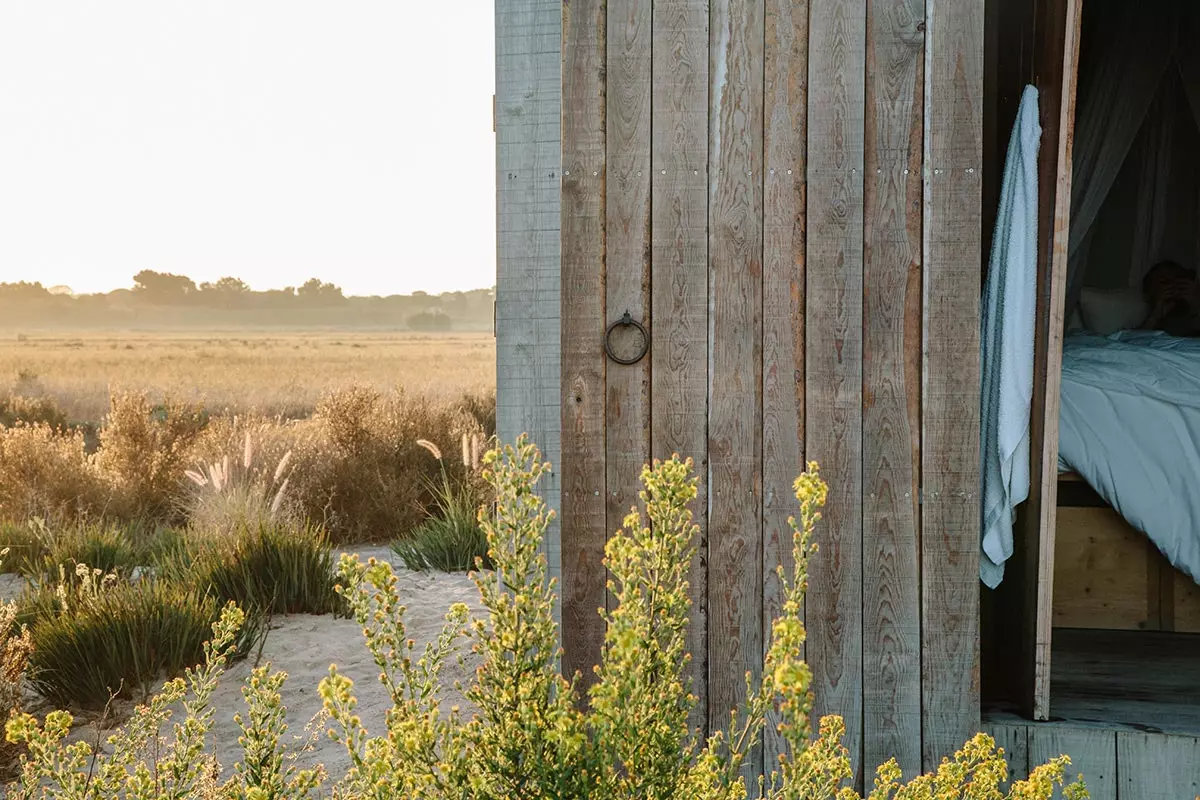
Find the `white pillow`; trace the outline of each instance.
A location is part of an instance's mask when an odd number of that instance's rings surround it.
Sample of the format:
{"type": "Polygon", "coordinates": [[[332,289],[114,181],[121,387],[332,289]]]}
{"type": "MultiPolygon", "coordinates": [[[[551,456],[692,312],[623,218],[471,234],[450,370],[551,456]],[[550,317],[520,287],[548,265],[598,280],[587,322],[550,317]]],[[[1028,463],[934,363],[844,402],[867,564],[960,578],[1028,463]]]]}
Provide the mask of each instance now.
{"type": "Polygon", "coordinates": [[[1140,287],[1133,287],[1111,290],[1102,290],[1088,287],[1084,287],[1081,292],[1079,305],[1083,323],[1089,331],[1098,335],[1107,336],[1118,331],[1135,329],[1144,322],[1150,310],[1143,297],[1140,287]]]}

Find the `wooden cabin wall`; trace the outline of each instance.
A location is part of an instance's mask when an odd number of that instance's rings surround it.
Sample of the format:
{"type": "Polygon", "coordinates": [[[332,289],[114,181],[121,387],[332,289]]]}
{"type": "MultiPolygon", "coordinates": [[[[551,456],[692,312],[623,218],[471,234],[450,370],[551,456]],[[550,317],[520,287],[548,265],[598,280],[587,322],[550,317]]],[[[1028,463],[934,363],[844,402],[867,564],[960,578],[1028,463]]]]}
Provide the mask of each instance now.
{"type": "MultiPolygon", "coordinates": [[[[561,4],[555,0],[497,0],[495,22],[496,91],[495,96],[497,219],[497,282],[495,320],[497,367],[497,433],[509,442],[526,433],[553,466],[559,464],[561,431],[561,394],[560,295],[561,273],[560,219],[561,193],[561,4]]],[[[546,551],[550,576],[560,577],[560,522],[554,521],[549,529],[546,551]]],[[[538,487],[549,507],[557,511],[560,507],[560,475],[556,471],[543,477],[538,487]]]]}
{"type": "MultiPolygon", "coordinates": [[[[773,566],[790,555],[791,482],[809,458],[818,461],[831,490],[812,568],[806,613],[817,713],[842,713],[858,777],[893,755],[907,772],[934,765],[978,730],[979,354],[984,14],[983,0],[572,0],[562,4],[561,321],[563,639],[565,669],[590,676],[604,635],[596,611],[609,603],[601,560],[604,545],[634,498],[636,468],[646,460],[678,453],[695,460],[702,491],[694,509],[702,530],[701,552],[693,567],[692,675],[704,724],[717,729],[744,698],[746,673],[758,674],[780,599],[773,566]],[[627,311],[650,330],[650,353],[632,366],[605,357],[605,329],[627,311]]],[[[771,734],[747,772],[772,764],[780,742],[771,734]]]]}

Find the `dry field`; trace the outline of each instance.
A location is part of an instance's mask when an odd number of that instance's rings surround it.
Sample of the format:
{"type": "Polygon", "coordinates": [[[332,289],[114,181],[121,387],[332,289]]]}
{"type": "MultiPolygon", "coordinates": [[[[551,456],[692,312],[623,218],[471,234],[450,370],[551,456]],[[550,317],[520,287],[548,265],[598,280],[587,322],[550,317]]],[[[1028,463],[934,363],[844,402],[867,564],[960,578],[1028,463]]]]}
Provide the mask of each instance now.
{"type": "Polygon", "coordinates": [[[223,332],[90,333],[65,335],[0,333],[0,392],[45,393],[52,396],[73,421],[98,421],[108,409],[109,390],[148,391],[152,397],[167,394],[182,400],[199,401],[214,412],[251,413],[290,417],[306,417],[324,392],[356,384],[387,390],[400,386],[412,391],[434,395],[447,395],[495,386],[494,340],[490,334],[435,334],[344,332],[223,332]]]}

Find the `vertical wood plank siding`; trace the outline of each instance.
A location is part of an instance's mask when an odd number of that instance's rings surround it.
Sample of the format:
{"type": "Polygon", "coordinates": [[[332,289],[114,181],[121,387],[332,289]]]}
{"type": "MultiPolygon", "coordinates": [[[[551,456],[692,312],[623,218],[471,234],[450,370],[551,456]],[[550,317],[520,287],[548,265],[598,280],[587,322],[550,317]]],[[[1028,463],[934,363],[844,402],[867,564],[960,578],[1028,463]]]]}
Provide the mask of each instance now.
{"type": "MultiPolygon", "coordinates": [[[[769,647],[771,622],[781,613],[782,596],[775,566],[782,564],[789,575],[792,568],[792,532],[788,521],[796,509],[792,483],[805,466],[805,300],[808,43],[808,0],[767,0],[765,22],[764,152],[765,156],[763,292],[763,647],[769,647]]],[[[779,719],[772,709],[768,716],[764,738],[764,762],[769,772],[785,748],[777,729],[779,719]]]]}
{"type": "Polygon", "coordinates": [[[605,292],[606,150],[605,99],[606,9],[605,0],[577,0],[563,7],[562,238],[563,466],[562,564],[564,669],[567,674],[582,673],[585,688],[594,680],[593,666],[599,662],[605,624],[597,611],[606,605],[606,583],[602,560],[607,536],[605,467],[605,355],[596,345],[605,328],[605,292]]]}
{"type": "MultiPolygon", "coordinates": [[[[650,327],[650,270],[651,64],[651,0],[608,0],[607,44],[608,48],[607,85],[608,170],[606,212],[606,325],[613,322],[626,312],[650,327]]],[[[650,360],[630,365],[609,364],[606,369],[606,534],[617,530],[638,498],[640,471],[650,458],[650,360]]],[[[621,348],[621,355],[636,351],[640,337],[627,329],[621,341],[615,331],[613,348],[621,348]]]]}
{"type": "Polygon", "coordinates": [[[831,490],[816,540],[819,549],[813,559],[805,614],[809,635],[806,654],[814,676],[815,716],[842,714],[859,783],[862,775],[863,521],[862,471],[863,305],[863,207],[866,5],[858,0],[812,0],[810,15],[808,191],[808,213],[806,275],[806,458],[817,461],[831,490]]]}
{"type": "MultiPolygon", "coordinates": [[[[538,487],[549,507],[560,510],[561,377],[560,298],[561,262],[560,242],[561,152],[561,3],[556,0],[496,0],[496,88],[497,288],[496,292],[497,432],[507,442],[526,432],[553,466],[552,474],[544,476],[538,487]]],[[[561,576],[560,522],[554,521],[545,547],[551,577],[561,576]]]]}
{"type": "Polygon", "coordinates": [[[921,728],[919,483],[920,466],[921,224],[924,70],[924,3],[919,0],[871,0],[868,13],[866,142],[865,146],[863,464],[864,523],[863,630],[864,755],[868,770],[894,756],[909,775],[921,768],[920,740],[909,732],[921,728]]]}
{"type": "Polygon", "coordinates": [[[979,659],[979,451],[980,439],[979,406],[980,199],[982,146],[983,0],[931,0],[927,3],[925,137],[922,447],[921,454],[923,494],[921,533],[923,743],[925,768],[932,768],[978,729],[980,688],[979,659]]]}
{"type": "MultiPolygon", "coordinates": [[[[745,705],[747,673],[760,674],[762,657],[762,532],[761,521],[762,451],[762,299],[764,0],[712,0],[710,37],[709,252],[710,297],[709,514],[709,680],[710,726],[727,726],[730,712],[745,705]]],[[[762,770],[760,747],[747,757],[746,773],[756,775],[762,770]]]]}
{"type": "Polygon", "coordinates": [[[651,453],[660,459],[676,454],[693,459],[700,482],[694,513],[700,528],[700,541],[690,576],[692,616],[688,634],[692,688],[699,701],[691,719],[692,727],[706,728],[708,715],[707,572],[707,464],[709,309],[708,247],[708,0],[655,0],[653,15],[652,75],[652,244],[651,453]]]}
{"type": "MultiPolygon", "coordinates": [[[[566,669],[588,672],[601,653],[603,629],[596,610],[606,603],[601,550],[633,500],[640,465],[676,453],[693,458],[702,484],[695,512],[703,537],[692,572],[691,680],[700,703],[692,722],[716,730],[745,698],[745,673],[758,674],[780,600],[775,565],[789,562],[793,480],[807,458],[818,460],[831,487],[805,610],[817,712],[843,715],[858,782],[880,762],[895,755],[907,771],[933,766],[978,729],[978,366],[983,0],[571,0],[563,4],[561,215],[564,635],[566,669]],[[604,330],[627,310],[652,332],[649,356],[635,365],[619,365],[604,356],[604,330]]],[[[747,772],[772,769],[782,748],[772,720],[747,772]]],[[[501,368],[501,387],[518,380],[501,368]]]]}

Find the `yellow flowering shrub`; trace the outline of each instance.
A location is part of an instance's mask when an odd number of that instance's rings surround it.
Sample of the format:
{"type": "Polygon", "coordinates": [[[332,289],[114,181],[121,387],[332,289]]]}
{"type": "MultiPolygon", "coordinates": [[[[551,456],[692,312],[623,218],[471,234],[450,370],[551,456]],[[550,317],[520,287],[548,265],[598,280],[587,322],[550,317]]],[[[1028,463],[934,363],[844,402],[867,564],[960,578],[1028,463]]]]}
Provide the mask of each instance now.
{"type": "MultiPolygon", "coordinates": [[[[316,797],[326,788],[342,800],[626,800],[742,800],[753,795],[778,800],[865,800],[854,790],[842,719],[828,716],[811,732],[811,674],[800,656],[806,635],[801,615],[814,532],[828,491],[813,463],[794,485],[800,514],[792,520],[794,565],[790,573],[779,567],[784,603],[773,628],[761,682],[749,685],[748,701],[724,729],[706,738],[687,726],[696,700],[687,681],[688,569],[699,537],[689,507],[698,490],[689,462],[674,457],[643,470],[642,509],[633,511],[605,547],[614,607],[604,613],[608,630],[596,682],[584,696],[575,676],[561,676],[553,607],[555,587],[540,549],[552,516],[535,490],[547,468],[535,447],[522,440],[487,455],[484,475],[498,500],[479,514],[494,569],[474,574],[486,615],[474,620],[462,604],[449,609],[441,634],[421,650],[407,634],[396,577],[388,564],[346,557],[341,561],[339,591],[346,599],[392,701],[381,731],[368,731],[358,713],[354,684],[334,667],[319,686],[333,737],[344,746],[352,762],[348,774],[328,786],[322,770],[300,770],[283,746],[282,674],[256,669],[244,691],[249,709],[241,724],[243,756],[226,781],[203,746],[213,718],[207,703],[230,648],[241,612],[228,608],[208,649],[208,662],[185,681],[174,681],[110,741],[111,754],[94,754],[87,744],[63,745],[70,715],[55,711],[42,724],[25,715],[8,724],[8,739],[27,745],[29,754],[12,798],[143,798],[285,800],[316,797]],[[468,642],[481,661],[466,694],[477,713],[440,707],[441,668],[460,653],[460,642],[468,642]],[[757,745],[771,708],[777,708],[786,751],[760,785],[748,786],[739,774],[747,753],[757,745]],[[190,699],[174,736],[155,761],[146,747],[167,718],[166,706],[187,695],[190,699]]],[[[1001,791],[1008,776],[1004,754],[982,733],[930,774],[905,780],[894,760],[878,768],[867,800],[1049,800],[1063,783],[1068,758],[1057,758],[1001,791]]],[[[1069,800],[1088,796],[1081,782],[1063,789],[1069,800]]]]}

